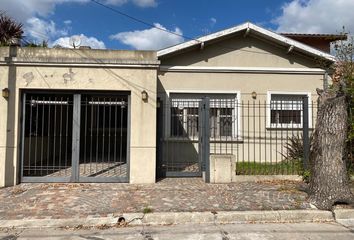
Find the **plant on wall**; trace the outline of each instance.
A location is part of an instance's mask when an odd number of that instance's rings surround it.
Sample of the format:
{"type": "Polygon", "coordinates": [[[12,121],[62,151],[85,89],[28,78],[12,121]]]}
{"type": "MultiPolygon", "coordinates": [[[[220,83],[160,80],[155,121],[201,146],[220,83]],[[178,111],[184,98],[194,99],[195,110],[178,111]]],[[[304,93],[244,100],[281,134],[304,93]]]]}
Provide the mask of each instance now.
{"type": "Polygon", "coordinates": [[[2,46],[15,45],[19,45],[20,42],[23,37],[23,25],[20,23],[18,23],[10,17],[1,12],[0,13],[0,45],[2,46]]]}

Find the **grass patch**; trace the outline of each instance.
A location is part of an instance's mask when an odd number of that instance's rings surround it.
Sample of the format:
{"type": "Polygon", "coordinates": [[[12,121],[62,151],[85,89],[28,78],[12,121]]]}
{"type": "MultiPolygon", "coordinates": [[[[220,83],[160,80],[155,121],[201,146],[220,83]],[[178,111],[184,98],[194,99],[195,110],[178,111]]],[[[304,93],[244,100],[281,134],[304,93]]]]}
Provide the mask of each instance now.
{"type": "Polygon", "coordinates": [[[146,214],[154,212],[153,211],[153,209],[147,206],[143,209],[143,213],[146,214]]]}
{"type": "Polygon", "coordinates": [[[236,174],[239,175],[296,175],[300,174],[301,167],[300,162],[301,161],[291,161],[287,162],[283,161],[284,162],[279,162],[276,164],[267,163],[247,162],[237,162],[236,165],[236,174]]]}

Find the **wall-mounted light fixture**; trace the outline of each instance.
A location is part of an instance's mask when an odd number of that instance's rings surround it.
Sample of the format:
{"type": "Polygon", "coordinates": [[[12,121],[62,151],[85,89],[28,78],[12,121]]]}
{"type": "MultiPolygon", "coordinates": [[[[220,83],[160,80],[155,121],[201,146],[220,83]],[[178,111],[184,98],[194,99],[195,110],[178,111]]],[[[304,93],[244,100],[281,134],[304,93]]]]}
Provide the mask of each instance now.
{"type": "Polygon", "coordinates": [[[4,88],[3,90],[2,88],[2,97],[7,98],[9,98],[9,89],[8,88],[4,88]]]}
{"type": "Polygon", "coordinates": [[[255,99],[257,98],[257,94],[254,90],[251,94],[252,98],[255,99]]]}
{"type": "Polygon", "coordinates": [[[142,100],[146,102],[147,100],[148,102],[148,96],[149,98],[147,91],[143,90],[141,93],[142,97],[142,100]]]}

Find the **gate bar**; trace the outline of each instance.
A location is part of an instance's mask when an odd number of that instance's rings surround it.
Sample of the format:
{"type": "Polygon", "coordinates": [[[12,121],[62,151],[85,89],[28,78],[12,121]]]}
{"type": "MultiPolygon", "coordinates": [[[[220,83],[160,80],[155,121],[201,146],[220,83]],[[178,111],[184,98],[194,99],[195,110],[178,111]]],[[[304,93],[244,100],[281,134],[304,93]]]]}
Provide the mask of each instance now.
{"type": "Polygon", "coordinates": [[[207,97],[202,100],[202,117],[203,119],[202,124],[203,122],[202,129],[202,140],[201,138],[202,144],[202,161],[204,162],[205,166],[205,181],[206,183],[210,183],[210,156],[210,125],[209,121],[210,117],[210,99],[207,97]]]}
{"type": "Polygon", "coordinates": [[[308,165],[310,152],[310,148],[309,129],[309,111],[308,96],[304,96],[303,99],[303,164],[304,170],[307,170],[308,169],[308,165]]]}
{"type": "Polygon", "coordinates": [[[128,95],[128,97],[127,102],[128,100],[127,107],[128,107],[127,112],[127,138],[126,136],[127,141],[126,148],[127,148],[126,157],[127,170],[126,177],[126,181],[129,182],[130,182],[130,159],[131,153],[130,155],[131,139],[131,104],[132,106],[131,99],[131,95],[128,95]]]}
{"type": "Polygon", "coordinates": [[[23,93],[22,107],[21,126],[22,124],[21,135],[21,176],[20,174],[21,182],[23,178],[24,164],[24,158],[25,140],[25,118],[26,100],[26,93],[23,93]]]}
{"type": "Polygon", "coordinates": [[[80,146],[80,127],[81,99],[81,95],[79,94],[74,94],[73,103],[73,121],[72,132],[73,130],[72,139],[72,172],[71,181],[74,182],[78,182],[79,180],[79,166],[80,146]]]}

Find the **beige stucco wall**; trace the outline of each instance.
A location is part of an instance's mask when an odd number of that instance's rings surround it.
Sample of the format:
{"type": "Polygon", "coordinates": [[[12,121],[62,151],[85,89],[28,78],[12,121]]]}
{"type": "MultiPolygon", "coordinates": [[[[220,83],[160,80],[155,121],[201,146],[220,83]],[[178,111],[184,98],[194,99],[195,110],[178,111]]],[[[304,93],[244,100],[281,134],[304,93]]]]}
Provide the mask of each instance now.
{"type": "Polygon", "coordinates": [[[266,99],[267,91],[290,91],[288,92],[300,91],[311,92],[313,99],[317,96],[316,91],[316,87],[322,88],[323,84],[323,75],[289,74],[272,74],[232,73],[196,73],[190,72],[186,73],[174,72],[168,72],[166,73],[160,73],[158,77],[160,84],[158,90],[159,93],[163,94],[167,91],[173,92],[174,90],[181,91],[181,90],[203,92],[212,91],[217,92],[240,91],[242,96],[241,100],[246,101],[253,101],[250,95],[254,90],[257,94],[257,101],[265,101],[266,99]]]}
{"type": "MultiPolygon", "coordinates": [[[[288,49],[250,36],[244,38],[242,35],[206,46],[202,49],[197,49],[180,54],[161,57],[161,66],[175,66],[212,67],[254,67],[263,68],[296,69],[317,68],[318,64],[315,58],[309,56],[305,56],[296,52],[287,53],[288,49]]],[[[312,93],[315,98],[317,96],[315,89],[323,87],[323,77],[323,73],[311,74],[277,73],[273,72],[269,73],[213,73],[210,71],[204,73],[200,71],[178,72],[168,72],[161,70],[158,75],[158,91],[162,96],[166,91],[175,90],[190,90],[205,91],[209,90],[216,91],[241,91],[243,98],[240,100],[252,100],[248,95],[255,90],[260,98],[256,99],[263,101],[268,91],[307,91],[312,93]]]]}
{"type": "Polygon", "coordinates": [[[27,89],[70,90],[130,91],[131,99],[130,148],[130,183],[150,183],[155,182],[156,120],[156,63],[156,52],[132,51],[67,50],[61,49],[39,49],[37,53],[32,49],[19,49],[15,60],[17,65],[11,67],[12,75],[7,74],[9,68],[0,64],[0,88],[9,87],[11,97],[7,100],[1,97],[0,102],[0,150],[0,187],[13,185],[18,183],[19,160],[20,128],[19,110],[20,104],[20,92],[27,89]],[[32,58],[40,63],[32,63],[26,67],[20,63],[26,56],[30,63],[32,58]],[[149,98],[147,102],[142,101],[140,93],[144,90],[148,92],[149,98]],[[103,64],[90,65],[92,60],[107,61],[103,64]],[[44,58],[48,58],[48,62],[52,62],[51,67],[42,62],[44,58]],[[85,60],[81,55],[90,56],[85,60]],[[125,63],[118,67],[116,63],[125,63]],[[86,65],[80,67],[77,63],[86,65]],[[137,65],[132,68],[132,64],[137,65]]]}
{"type": "Polygon", "coordinates": [[[313,58],[294,52],[287,54],[288,49],[250,36],[245,38],[241,35],[215,43],[206,44],[203,50],[199,49],[188,51],[182,54],[168,56],[161,58],[161,65],[182,66],[220,66],[224,67],[228,66],[239,67],[284,67],[288,68],[309,67],[314,67],[317,65],[313,58]]]}
{"type": "MultiPolygon", "coordinates": [[[[240,103],[254,105],[266,103],[268,91],[278,91],[286,93],[299,92],[310,93],[310,101],[316,102],[317,98],[316,88],[323,88],[324,73],[285,73],[284,69],[303,69],[316,68],[318,64],[314,58],[301,55],[295,52],[287,53],[287,49],[252,37],[240,36],[207,46],[203,49],[198,49],[178,55],[160,58],[162,66],[183,67],[209,67],[208,73],[196,68],[189,70],[161,70],[158,75],[158,97],[165,101],[168,93],[178,92],[215,93],[240,93],[240,103]],[[266,69],[262,73],[248,72],[213,72],[213,67],[227,67],[248,68],[256,67],[266,69]],[[251,97],[252,91],[257,93],[256,100],[251,97]],[[280,71],[266,71],[267,68],[276,68],[280,71]]],[[[285,141],[281,140],[302,131],[290,130],[277,131],[266,127],[266,114],[264,104],[260,111],[263,116],[259,118],[258,108],[253,119],[253,109],[250,109],[250,123],[248,119],[247,109],[245,107],[244,120],[241,114],[240,125],[242,138],[240,142],[233,145],[233,153],[238,161],[266,161],[271,162],[280,161],[284,158],[281,154],[284,148],[285,141]],[[244,135],[241,131],[247,131],[244,135]],[[278,139],[276,143],[274,137],[278,139]],[[245,135],[249,135],[246,139],[245,135]]],[[[230,146],[210,143],[211,153],[217,153],[228,147],[230,152],[230,146]]],[[[193,146],[197,152],[198,144],[189,144],[189,149],[193,146]]],[[[174,155],[174,161],[183,160],[174,155]]],[[[315,112],[311,115],[315,118],[315,112]]]]}
{"type": "MultiPolygon", "coordinates": [[[[5,180],[5,172],[8,167],[8,165],[5,161],[6,157],[6,150],[9,149],[11,150],[11,146],[7,146],[7,112],[8,102],[5,98],[1,97],[0,100],[0,186],[4,186],[5,180]]],[[[0,89],[7,87],[8,69],[7,67],[0,67],[0,89]]]]}

